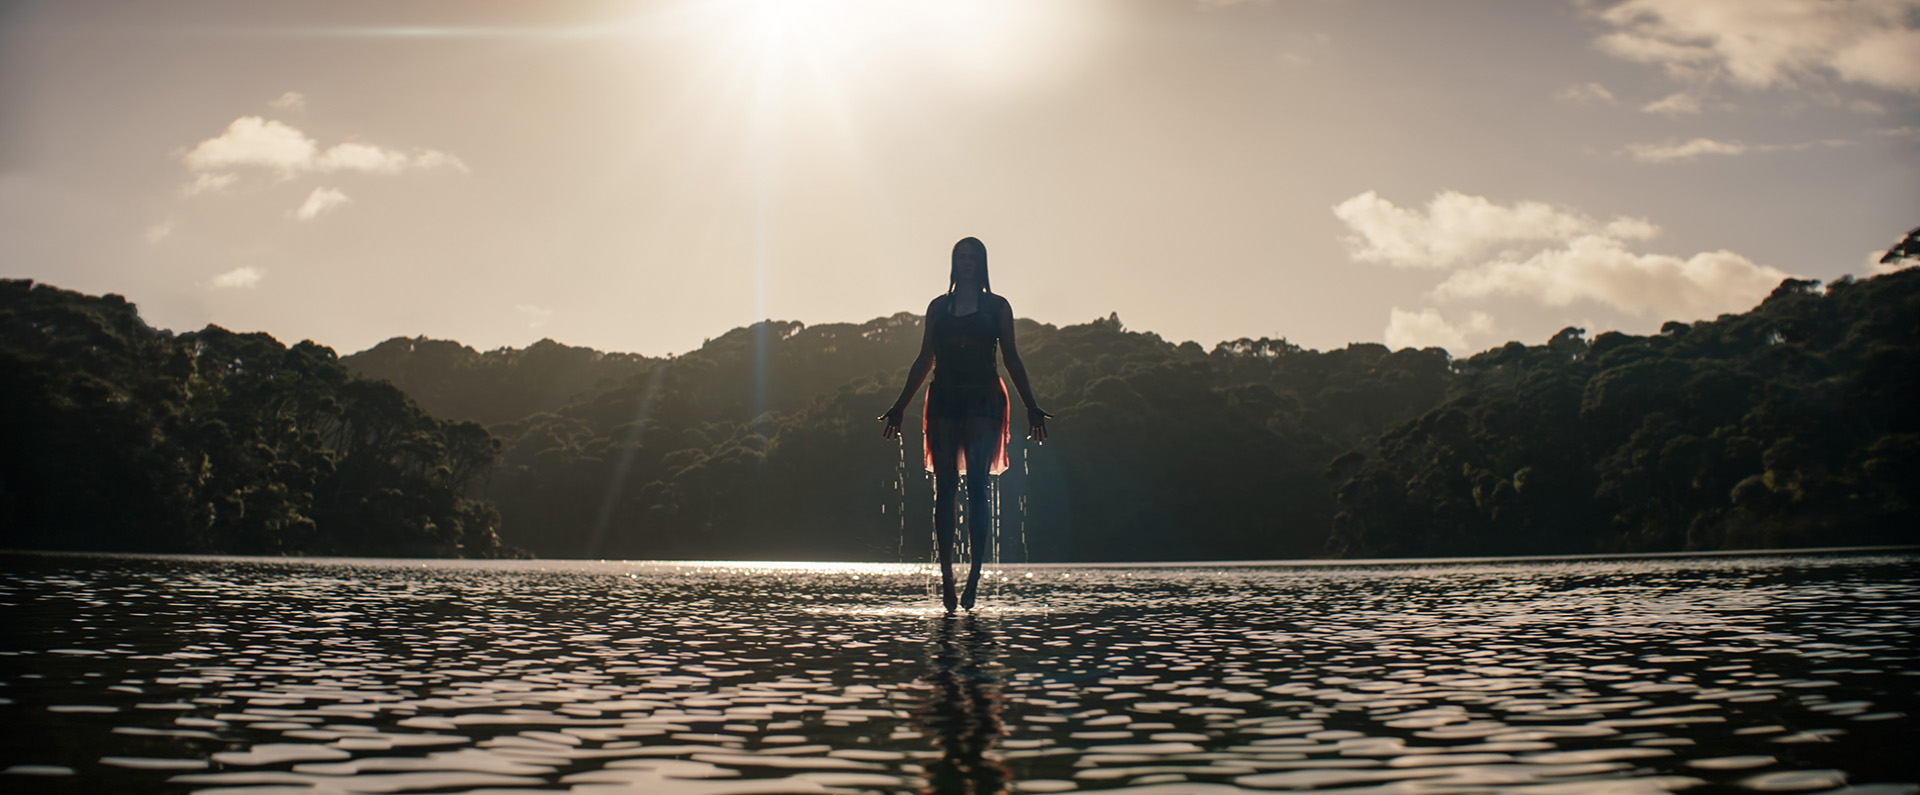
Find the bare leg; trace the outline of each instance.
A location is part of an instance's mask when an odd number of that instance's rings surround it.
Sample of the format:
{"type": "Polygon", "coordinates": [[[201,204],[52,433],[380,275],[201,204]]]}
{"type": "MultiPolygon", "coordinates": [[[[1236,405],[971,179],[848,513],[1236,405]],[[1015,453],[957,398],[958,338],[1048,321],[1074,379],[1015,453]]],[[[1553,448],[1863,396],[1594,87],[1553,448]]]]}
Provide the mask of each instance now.
{"type": "Polygon", "coordinates": [[[931,451],[934,458],[934,521],[936,537],[936,553],[942,576],[942,597],[947,613],[955,612],[957,603],[955,577],[953,566],[953,547],[955,538],[956,510],[955,499],[957,490],[958,470],[953,449],[942,450],[943,445],[935,444],[931,451]]]}
{"type": "Polygon", "coordinates": [[[967,459],[971,562],[968,580],[959,604],[970,611],[976,603],[978,582],[980,578],[983,564],[991,549],[991,531],[994,518],[990,498],[990,469],[998,444],[999,425],[997,419],[970,418],[967,426],[968,454],[967,459]]]}

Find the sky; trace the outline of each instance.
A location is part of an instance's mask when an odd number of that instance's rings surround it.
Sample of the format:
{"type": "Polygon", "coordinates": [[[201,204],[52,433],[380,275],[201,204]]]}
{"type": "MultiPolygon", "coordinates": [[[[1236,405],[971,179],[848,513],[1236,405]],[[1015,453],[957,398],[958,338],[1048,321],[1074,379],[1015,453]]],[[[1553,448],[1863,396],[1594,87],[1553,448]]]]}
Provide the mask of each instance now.
{"type": "Polygon", "coordinates": [[[0,275],[132,299],[152,325],[184,331],[212,324],[357,352],[395,335],[455,339],[483,350],[549,339],[606,350],[665,356],[761,319],[852,323],[923,307],[944,288],[952,243],[975,235],[989,248],[993,287],[1024,317],[1061,326],[1118,314],[1128,328],[1203,344],[1264,335],[1323,350],[1363,341],[1473,353],[1514,339],[1538,345],[1563,327],[1634,332],[1751,308],[1783,279],[1872,275],[1877,255],[1920,222],[1920,0],[974,0],[628,0],[340,2],[103,2],[0,3],[0,275]]]}

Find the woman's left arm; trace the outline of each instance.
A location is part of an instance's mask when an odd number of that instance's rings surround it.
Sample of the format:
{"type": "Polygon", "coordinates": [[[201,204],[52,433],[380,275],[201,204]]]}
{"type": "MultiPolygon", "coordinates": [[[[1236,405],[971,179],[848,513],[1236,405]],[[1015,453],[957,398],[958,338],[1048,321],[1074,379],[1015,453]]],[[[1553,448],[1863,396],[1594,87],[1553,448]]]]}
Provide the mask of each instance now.
{"type": "Polygon", "coordinates": [[[1052,416],[1040,408],[1033,395],[1026,370],[1017,350],[1014,327],[1013,314],[1009,303],[1004,297],[995,296],[1000,302],[998,317],[998,333],[1004,364],[1028,413],[1028,438],[1038,442],[1044,442],[1047,436],[1045,421],[1052,416]]]}

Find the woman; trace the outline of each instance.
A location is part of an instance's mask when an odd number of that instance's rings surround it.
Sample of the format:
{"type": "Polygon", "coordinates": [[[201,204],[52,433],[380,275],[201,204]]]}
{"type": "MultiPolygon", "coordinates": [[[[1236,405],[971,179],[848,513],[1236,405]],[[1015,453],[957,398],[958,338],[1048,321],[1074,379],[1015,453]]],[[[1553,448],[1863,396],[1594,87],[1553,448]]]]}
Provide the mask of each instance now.
{"type": "Polygon", "coordinates": [[[905,410],[931,369],[933,377],[924,406],[923,422],[925,461],[935,477],[935,527],[945,609],[950,613],[959,605],[972,610],[991,525],[987,478],[1007,469],[1006,445],[1009,438],[1009,399],[995,359],[996,342],[1027,412],[1028,438],[1041,443],[1047,438],[1045,420],[1051,417],[1037,405],[1015,345],[1012,309],[1005,299],[991,292],[984,244],[970,236],[959,241],[953,249],[949,291],[928,304],[922,345],[898,401],[878,418],[885,423],[882,438],[898,438],[905,410]],[[966,468],[972,532],[972,566],[963,595],[956,599],[952,554],[956,516],[957,475],[963,461],[966,468]]]}

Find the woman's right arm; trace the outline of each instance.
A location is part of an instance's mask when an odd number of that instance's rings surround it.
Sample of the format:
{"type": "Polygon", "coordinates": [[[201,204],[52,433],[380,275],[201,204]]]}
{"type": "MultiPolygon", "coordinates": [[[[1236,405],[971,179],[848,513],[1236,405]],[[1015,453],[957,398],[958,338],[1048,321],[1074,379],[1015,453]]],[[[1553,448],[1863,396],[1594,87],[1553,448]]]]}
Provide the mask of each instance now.
{"type": "Polygon", "coordinates": [[[905,387],[894,405],[877,418],[884,423],[883,438],[892,439],[899,436],[905,411],[931,369],[934,362],[932,335],[932,321],[941,302],[941,297],[930,303],[923,321],[923,336],[921,348],[909,371],[905,387]]]}

